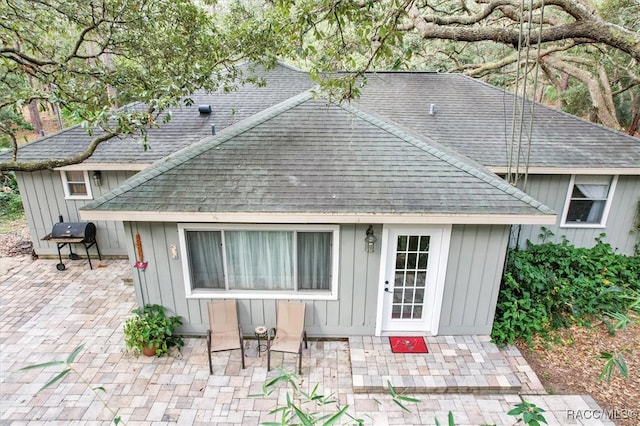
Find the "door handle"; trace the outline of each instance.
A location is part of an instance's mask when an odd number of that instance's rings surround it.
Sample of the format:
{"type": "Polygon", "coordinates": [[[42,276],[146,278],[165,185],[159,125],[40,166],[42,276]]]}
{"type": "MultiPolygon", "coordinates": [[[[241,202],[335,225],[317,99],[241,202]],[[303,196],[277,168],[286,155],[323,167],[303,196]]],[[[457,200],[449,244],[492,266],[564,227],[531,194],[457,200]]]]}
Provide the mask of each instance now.
{"type": "Polygon", "coordinates": [[[388,293],[393,293],[393,291],[389,290],[388,285],[389,285],[389,281],[387,279],[385,282],[385,287],[384,291],[388,293]]]}

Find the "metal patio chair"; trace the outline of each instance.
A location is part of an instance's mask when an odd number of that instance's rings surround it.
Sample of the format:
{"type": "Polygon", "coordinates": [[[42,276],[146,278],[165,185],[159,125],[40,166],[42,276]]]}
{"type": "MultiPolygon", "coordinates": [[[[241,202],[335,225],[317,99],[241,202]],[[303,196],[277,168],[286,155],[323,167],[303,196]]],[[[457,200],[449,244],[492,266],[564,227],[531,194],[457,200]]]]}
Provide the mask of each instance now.
{"type": "Polygon", "coordinates": [[[305,311],[306,303],[279,301],[277,309],[276,327],[269,330],[267,340],[267,355],[268,371],[270,371],[270,360],[272,351],[298,354],[298,374],[301,374],[302,354],[302,344],[304,340],[305,348],[308,348],[306,331],[304,329],[305,311]]]}
{"type": "Polygon", "coordinates": [[[214,352],[240,349],[241,353],[242,368],[245,369],[244,350],[244,344],[243,340],[242,329],[238,321],[236,300],[225,300],[223,301],[208,301],[208,309],[210,329],[207,332],[207,345],[209,361],[210,374],[213,374],[211,353],[214,352]]]}

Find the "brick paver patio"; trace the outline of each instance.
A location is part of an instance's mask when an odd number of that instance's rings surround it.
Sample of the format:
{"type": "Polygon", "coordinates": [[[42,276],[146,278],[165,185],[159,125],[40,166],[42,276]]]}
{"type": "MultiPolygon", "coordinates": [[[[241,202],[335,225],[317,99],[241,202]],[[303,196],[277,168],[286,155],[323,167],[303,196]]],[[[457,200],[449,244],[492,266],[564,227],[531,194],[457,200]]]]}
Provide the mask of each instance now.
{"type": "MultiPolygon", "coordinates": [[[[266,357],[256,357],[255,340],[247,340],[247,369],[240,369],[239,351],[214,353],[214,375],[209,375],[205,339],[187,338],[180,356],[160,358],[132,357],[124,355],[122,325],[135,305],[134,288],[124,282],[130,275],[130,266],[125,260],[105,260],[91,271],[83,261],[67,262],[67,270],[60,272],[55,267],[57,260],[18,258],[0,258],[0,425],[80,425],[109,424],[114,417],[76,375],[70,375],[57,385],[40,392],[39,388],[61,369],[20,371],[23,366],[65,358],[77,345],[85,346],[73,366],[91,385],[104,387],[98,394],[130,425],[210,424],[252,425],[280,419],[269,411],[285,402],[290,389],[282,385],[270,396],[256,397],[266,380],[279,373],[266,371],[266,357]]],[[[447,414],[452,411],[457,425],[514,424],[516,419],[505,413],[524,399],[547,410],[544,414],[549,424],[614,424],[605,420],[591,419],[602,411],[589,396],[546,395],[534,373],[514,347],[500,351],[484,337],[428,337],[429,354],[392,354],[384,337],[358,336],[334,341],[311,341],[309,350],[304,351],[302,389],[309,390],[317,384],[322,394],[332,394],[341,405],[349,405],[349,413],[373,425],[397,424],[401,425],[447,423],[447,414]],[[406,412],[394,403],[384,387],[388,379],[397,389],[405,389],[420,400],[406,412]],[[579,418],[576,413],[592,413],[588,418],[579,418]]],[[[275,354],[272,364],[294,372],[296,357],[289,354],[275,354]]]]}

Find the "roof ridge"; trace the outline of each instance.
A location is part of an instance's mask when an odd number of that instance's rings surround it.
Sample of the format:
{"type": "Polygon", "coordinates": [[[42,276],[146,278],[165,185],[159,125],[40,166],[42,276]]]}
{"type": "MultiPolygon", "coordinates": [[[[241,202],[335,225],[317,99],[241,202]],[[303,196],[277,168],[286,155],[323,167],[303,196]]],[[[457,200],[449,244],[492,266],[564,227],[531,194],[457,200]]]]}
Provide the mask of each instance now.
{"type": "Polygon", "coordinates": [[[352,105],[344,104],[335,104],[347,111],[393,135],[402,139],[420,149],[477,178],[510,195],[530,205],[543,213],[557,213],[552,209],[536,200],[521,190],[496,177],[481,165],[464,155],[459,153],[451,148],[445,147],[440,147],[441,144],[434,139],[425,135],[420,137],[414,135],[409,131],[394,123],[390,123],[386,117],[378,117],[374,114],[352,105]],[[446,152],[448,150],[456,154],[461,158],[457,158],[446,152]],[[428,144],[424,139],[428,139],[439,147],[428,144]]]}

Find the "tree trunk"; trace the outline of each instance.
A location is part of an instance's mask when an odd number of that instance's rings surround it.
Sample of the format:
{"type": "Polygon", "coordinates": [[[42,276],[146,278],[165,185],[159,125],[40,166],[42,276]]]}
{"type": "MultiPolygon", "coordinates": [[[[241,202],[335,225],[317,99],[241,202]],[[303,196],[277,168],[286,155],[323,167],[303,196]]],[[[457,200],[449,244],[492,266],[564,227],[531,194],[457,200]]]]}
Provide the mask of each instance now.
{"type": "Polygon", "coordinates": [[[33,127],[34,133],[44,137],[44,130],[41,118],[39,112],[38,105],[36,101],[31,101],[28,106],[29,113],[30,117],[30,122],[33,127]]]}

